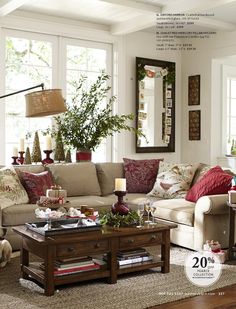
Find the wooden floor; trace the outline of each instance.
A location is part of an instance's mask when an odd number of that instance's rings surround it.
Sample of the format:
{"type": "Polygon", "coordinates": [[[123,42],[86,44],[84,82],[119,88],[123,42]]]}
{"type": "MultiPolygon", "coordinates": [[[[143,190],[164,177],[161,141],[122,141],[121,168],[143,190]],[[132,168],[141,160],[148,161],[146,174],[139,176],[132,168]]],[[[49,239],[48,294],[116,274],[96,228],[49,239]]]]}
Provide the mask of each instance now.
{"type": "Polygon", "coordinates": [[[150,309],[211,309],[215,308],[220,309],[236,309],[236,284],[230,286],[224,287],[220,289],[209,292],[209,295],[196,296],[191,298],[185,299],[178,301],[161,305],[147,308],[150,309]]]}

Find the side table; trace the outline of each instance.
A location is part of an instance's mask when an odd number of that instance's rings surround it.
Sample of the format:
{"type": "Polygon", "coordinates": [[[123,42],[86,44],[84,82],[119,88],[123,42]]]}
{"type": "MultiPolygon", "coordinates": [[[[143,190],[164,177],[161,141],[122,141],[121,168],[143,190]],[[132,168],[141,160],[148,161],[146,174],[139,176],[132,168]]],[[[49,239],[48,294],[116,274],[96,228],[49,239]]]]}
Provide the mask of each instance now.
{"type": "Polygon", "coordinates": [[[228,202],[227,203],[228,207],[229,205],[229,260],[233,260],[236,259],[235,255],[236,249],[235,239],[234,235],[235,231],[235,220],[236,204],[232,204],[228,202]]]}

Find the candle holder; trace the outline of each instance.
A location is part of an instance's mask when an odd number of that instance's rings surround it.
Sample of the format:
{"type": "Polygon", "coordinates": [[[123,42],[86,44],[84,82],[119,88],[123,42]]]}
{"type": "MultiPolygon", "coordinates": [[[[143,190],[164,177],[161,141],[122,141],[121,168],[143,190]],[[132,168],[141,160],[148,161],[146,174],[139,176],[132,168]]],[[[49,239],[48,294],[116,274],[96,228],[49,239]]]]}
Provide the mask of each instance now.
{"type": "Polygon", "coordinates": [[[114,194],[118,197],[118,201],[112,205],[111,210],[113,214],[115,214],[119,213],[121,215],[127,215],[129,211],[129,208],[127,204],[123,201],[123,197],[126,195],[126,191],[114,191],[114,194]]]}
{"type": "Polygon", "coordinates": [[[19,155],[20,155],[17,159],[18,164],[22,165],[24,162],[24,156],[23,156],[25,152],[23,151],[19,151],[19,155]]]}
{"type": "Polygon", "coordinates": [[[54,162],[54,160],[50,158],[50,154],[52,153],[52,150],[45,150],[43,151],[46,155],[46,158],[42,160],[42,163],[45,164],[50,164],[54,162]]]}
{"type": "Polygon", "coordinates": [[[17,161],[18,157],[14,156],[12,156],[13,162],[10,164],[15,165],[19,165],[19,163],[17,161]]]}

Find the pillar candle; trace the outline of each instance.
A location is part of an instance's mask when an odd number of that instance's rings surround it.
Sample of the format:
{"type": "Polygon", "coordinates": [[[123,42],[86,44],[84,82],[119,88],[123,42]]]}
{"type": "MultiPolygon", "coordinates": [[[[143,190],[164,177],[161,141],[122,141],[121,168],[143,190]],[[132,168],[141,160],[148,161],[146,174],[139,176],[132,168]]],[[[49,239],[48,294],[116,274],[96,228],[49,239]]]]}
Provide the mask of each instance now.
{"type": "Polygon", "coordinates": [[[45,141],[46,147],[45,145],[45,150],[52,150],[52,144],[51,137],[52,136],[48,135],[45,137],[45,141]]]}
{"type": "Polygon", "coordinates": [[[126,179],[124,178],[116,178],[115,181],[115,191],[126,191],[126,179]]]}
{"type": "Polygon", "coordinates": [[[24,152],[25,151],[24,146],[24,138],[20,138],[19,147],[19,151],[24,152]]]}
{"type": "Polygon", "coordinates": [[[12,157],[13,156],[14,157],[18,157],[18,148],[17,147],[13,147],[12,157]]]}

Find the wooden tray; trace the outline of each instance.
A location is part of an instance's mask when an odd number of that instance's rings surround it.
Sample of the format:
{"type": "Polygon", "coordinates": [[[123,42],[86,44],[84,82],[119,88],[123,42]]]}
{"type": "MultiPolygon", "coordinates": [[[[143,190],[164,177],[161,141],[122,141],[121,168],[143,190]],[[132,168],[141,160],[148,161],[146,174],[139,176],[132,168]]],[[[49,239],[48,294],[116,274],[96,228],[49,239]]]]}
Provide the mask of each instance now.
{"type": "Polygon", "coordinates": [[[78,219],[61,219],[57,220],[51,220],[51,227],[50,229],[46,229],[45,227],[47,223],[47,221],[34,222],[30,223],[25,223],[26,226],[31,230],[45,236],[50,236],[69,233],[86,232],[90,231],[99,230],[101,229],[102,225],[98,223],[95,224],[97,225],[90,226],[82,225],[80,220],[78,219]]]}

